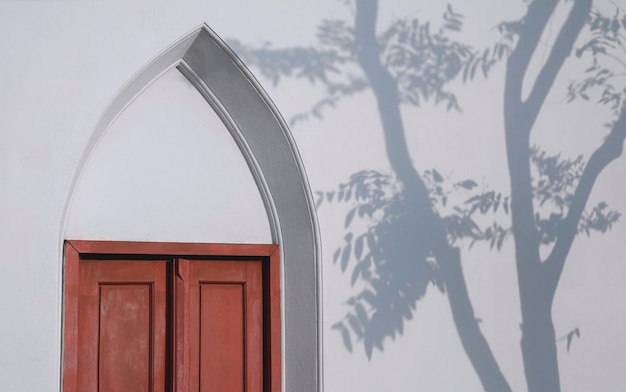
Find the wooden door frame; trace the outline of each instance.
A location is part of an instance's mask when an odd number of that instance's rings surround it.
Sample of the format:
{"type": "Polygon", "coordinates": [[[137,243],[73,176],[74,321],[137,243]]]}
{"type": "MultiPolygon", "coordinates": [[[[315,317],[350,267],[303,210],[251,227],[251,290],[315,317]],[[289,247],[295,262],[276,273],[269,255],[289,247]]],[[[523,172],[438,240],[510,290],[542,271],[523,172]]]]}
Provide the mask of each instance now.
{"type": "Polygon", "coordinates": [[[262,258],[264,265],[264,294],[264,315],[264,346],[268,348],[264,350],[264,391],[280,392],[282,372],[281,355],[281,324],[280,255],[279,246],[274,244],[216,244],[194,243],[153,242],[101,241],[75,240],[66,240],[64,244],[65,265],[64,272],[64,301],[62,370],[62,388],[64,392],[77,392],[77,385],[79,277],[79,264],[81,259],[97,256],[123,256],[131,259],[146,256],[156,256],[165,260],[179,258],[214,258],[218,257],[243,258],[262,258]]]}

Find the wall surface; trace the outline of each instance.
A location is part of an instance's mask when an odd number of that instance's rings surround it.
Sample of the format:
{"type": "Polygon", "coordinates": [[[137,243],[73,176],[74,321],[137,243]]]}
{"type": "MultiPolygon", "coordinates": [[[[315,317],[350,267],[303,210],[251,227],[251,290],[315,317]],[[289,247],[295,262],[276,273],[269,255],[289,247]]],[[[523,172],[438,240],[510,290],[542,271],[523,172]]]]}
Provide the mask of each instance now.
{"type": "Polygon", "coordinates": [[[271,243],[272,239],[266,212],[257,187],[244,159],[231,135],[216,113],[212,112],[203,98],[178,70],[172,68],[152,84],[118,117],[94,150],[82,174],[70,205],[64,237],[75,239],[97,239],[149,241],[206,242],[271,243]]]}
{"type": "Polygon", "coordinates": [[[626,158],[620,155],[626,128],[622,103],[624,51],[612,40],[625,33],[621,26],[614,33],[599,15],[621,20],[625,13],[611,2],[560,1],[555,9],[530,6],[524,0],[451,1],[451,11],[441,1],[384,1],[374,10],[369,1],[141,1],[4,1],[0,4],[0,212],[4,260],[0,282],[2,329],[0,336],[0,378],[6,391],[59,391],[61,343],[62,240],[66,238],[233,242],[268,242],[271,238],[263,205],[248,170],[219,120],[197,107],[200,98],[176,72],[165,75],[128,108],[98,144],[84,172],[67,216],[64,208],[79,161],[103,109],[125,82],[160,51],[203,22],[224,38],[258,78],[291,127],[317,201],[323,250],[324,390],[481,391],[503,382],[513,390],[552,390],[556,383],[565,391],[624,390],[626,354],[625,253],[626,224],[617,215],[626,212],[626,158]],[[595,36],[614,43],[606,52],[583,50],[595,36]],[[374,46],[368,21],[375,20],[380,40],[374,46]],[[570,222],[563,218],[581,203],[586,208],[570,222]],[[548,271],[561,259],[564,266],[556,281],[548,271]],[[559,35],[564,25],[575,42],[568,45],[559,35]],[[514,23],[528,13],[527,24],[514,23]],[[593,152],[607,140],[609,148],[593,152]]]}

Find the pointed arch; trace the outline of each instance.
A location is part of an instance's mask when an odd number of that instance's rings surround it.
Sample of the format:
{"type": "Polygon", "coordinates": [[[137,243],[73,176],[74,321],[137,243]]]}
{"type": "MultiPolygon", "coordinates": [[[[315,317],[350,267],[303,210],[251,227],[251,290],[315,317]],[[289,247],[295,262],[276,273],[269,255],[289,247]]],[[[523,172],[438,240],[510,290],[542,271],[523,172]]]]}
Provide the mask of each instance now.
{"type": "Polygon", "coordinates": [[[318,391],[322,390],[321,343],[321,269],[319,235],[313,202],[302,163],[294,141],[286,124],[275,106],[251,73],[227,45],[207,25],[201,25],[166,49],[130,79],[110,102],[95,127],[75,172],[64,207],[60,231],[60,245],[65,238],[65,226],[73,197],[88,160],[112,123],[141,92],[166,71],[176,67],[206,99],[208,110],[214,110],[220,117],[235,140],[249,167],[261,194],[269,220],[273,241],[281,247],[282,293],[283,384],[285,391],[318,391]]]}

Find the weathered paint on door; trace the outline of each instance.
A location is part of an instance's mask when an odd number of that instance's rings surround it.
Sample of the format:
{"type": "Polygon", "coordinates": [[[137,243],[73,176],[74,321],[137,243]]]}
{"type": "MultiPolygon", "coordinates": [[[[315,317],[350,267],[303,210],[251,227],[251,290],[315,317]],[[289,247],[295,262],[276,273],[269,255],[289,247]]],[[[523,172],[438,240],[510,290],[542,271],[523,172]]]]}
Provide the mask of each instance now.
{"type": "Polygon", "coordinates": [[[186,248],[180,249],[181,244],[102,243],[74,241],[66,243],[66,290],[64,380],[64,391],[188,391],[280,391],[280,323],[278,306],[280,296],[276,246],[182,244],[186,248]]]}
{"type": "Polygon", "coordinates": [[[158,261],[108,260],[85,260],[80,264],[79,297],[78,370],[78,391],[165,391],[167,342],[166,329],[166,263],[158,261]]]}

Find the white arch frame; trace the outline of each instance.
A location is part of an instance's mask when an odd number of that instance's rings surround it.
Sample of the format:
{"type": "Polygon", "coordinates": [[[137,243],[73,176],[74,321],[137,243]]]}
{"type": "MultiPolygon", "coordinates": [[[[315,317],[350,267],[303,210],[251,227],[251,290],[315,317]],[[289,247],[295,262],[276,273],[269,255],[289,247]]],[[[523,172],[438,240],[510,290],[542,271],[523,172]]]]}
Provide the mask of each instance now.
{"type": "Polygon", "coordinates": [[[189,80],[221,118],[238,145],[248,164],[259,189],[268,215],[273,240],[281,249],[281,269],[283,374],[282,381],[284,391],[303,392],[322,391],[321,253],[315,208],[304,169],[295,144],[287,125],[270,99],[251,73],[229,47],[206,25],[201,25],[171,45],[131,78],[112,100],[100,118],[77,167],[63,211],[59,242],[62,249],[68,212],[82,174],[92,153],[112,123],[141,92],[166,71],[176,68],[189,80]]]}

